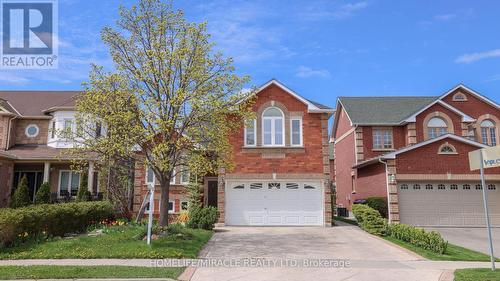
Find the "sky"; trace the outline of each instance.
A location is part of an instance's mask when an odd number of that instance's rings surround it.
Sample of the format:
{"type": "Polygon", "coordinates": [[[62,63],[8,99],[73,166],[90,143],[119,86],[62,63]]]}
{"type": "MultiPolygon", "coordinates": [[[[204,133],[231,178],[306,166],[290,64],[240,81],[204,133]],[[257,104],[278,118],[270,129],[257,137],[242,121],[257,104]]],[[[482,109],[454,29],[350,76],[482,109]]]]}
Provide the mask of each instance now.
{"type": "MultiPolygon", "coordinates": [[[[333,107],[338,96],[439,95],[461,83],[500,103],[500,6],[500,1],[384,1],[380,0],[340,1],[299,1],[179,0],[173,2],[176,8],[184,10],[187,20],[197,22],[207,22],[216,50],[234,58],[237,74],[250,75],[252,81],[245,87],[260,86],[273,77],[305,97],[333,107]]],[[[82,82],[87,81],[91,62],[112,69],[113,63],[108,54],[106,46],[100,40],[100,30],[105,26],[114,26],[120,5],[130,6],[134,1],[100,0],[59,0],[59,68],[55,70],[0,70],[0,90],[80,90],[82,82]]]]}

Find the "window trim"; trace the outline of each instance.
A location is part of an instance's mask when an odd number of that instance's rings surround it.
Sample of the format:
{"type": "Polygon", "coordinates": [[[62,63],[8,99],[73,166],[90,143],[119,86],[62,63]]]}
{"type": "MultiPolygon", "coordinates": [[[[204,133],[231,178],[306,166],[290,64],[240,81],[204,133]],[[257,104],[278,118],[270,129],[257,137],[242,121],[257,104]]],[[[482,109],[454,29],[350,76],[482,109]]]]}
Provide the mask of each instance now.
{"type": "Polygon", "coordinates": [[[463,102],[467,101],[467,96],[464,94],[460,92],[453,94],[452,100],[456,102],[463,102]],[[456,98],[459,96],[463,97],[463,99],[456,98]]]}
{"type": "Polygon", "coordinates": [[[458,153],[456,149],[453,145],[446,142],[439,147],[438,152],[439,155],[457,155],[458,153]],[[452,152],[443,152],[442,150],[447,147],[451,148],[452,152]]]}
{"type": "Polygon", "coordinates": [[[145,180],[146,184],[151,184],[155,185],[156,183],[156,177],[154,172],[149,166],[145,165],[146,169],[144,170],[146,171],[145,174],[145,180]],[[153,181],[151,182],[148,181],[148,171],[150,168],[153,172],[153,181]]]}
{"type": "Polygon", "coordinates": [[[189,209],[189,201],[185,200],[181,200],[179,205],[180,209],[179,211],[186,211],[189,209]],[[185,203],[186,203],[187,207],[185,210],[182,209],[182,204],[185,203]]]}
{"type": "Polygon", "coordinates": [[[40,132],[40,129],[38,125],[33,123],[29,124],[28,124],[25,129],[25,136],[29,138],[34,138],[38,136],[40,132]],[[28,133],[28,131],[30,128],[34,128],[36,129],[36,133],[32,135],[28,133]]]}
{"type": "Polygon", "coordinates": [[[190,173],[188,169],[183,169],[181,172],[180,178],[180,182],[182,185],[186,185],[189,184],[190,173]],[[187,172],[187,181],[183,181],[183,176],[184,172],[187,172]]]}
{"type": "Polygon", "coordinates": [[[393,128],[391,127],[374,127],[372,130],[372,151],[393,151],[394,149],[394,135],[393,128]],[[380,130],[381,134],[381,147],[375,147],[375,132],[380,130]],[[385,145],[385,132],[390,132],[391,138],[391,148],[386,148],[385,145]]]}
{"type": "Polygon", "coordinates": [[[479,125],[480,129],[481,143],[486,144],[484,145],[494,146],[498,145],[497,126],[497,124],[494,120],[490,119],[483,119],[479,125]],[[483,122],[484,124],[485,122],[489,122],[493,125],[491,126],[483,126],[483,122]]]}
{"type": "Polygon", "coordinates": [[[283,147],[286,145],[285,136],[285,121],[286,123],[284,111],[279,108],[275,106],[270,106],[263,110],[261,118],[262,128],[262,146],[267,147],[283,147]],[[282,121],[282,144],[276,144],[276,136],[274,128],[275,128],[275,120],[279,119],[283,120],[282,121]],[[265,135],[264,133],[265,129],[264,122],[267,120],[271,120],[271,144],[265,144],[265,135]],[[265,117],[264,114],[270,109],[276,109],[280,111],[282,116],[278,117],[265,117]]]}
{"type": "Polygon", "coordinates": [[[80,186],[82,178],[81,177],[81,173],[75,171],[69,170],[59,170],[58,187],[57,196],[60,197],[61,197],[61,181],[62,177],[61,176],[63,172],[67,172],[69,173],[68,182],[68,192],[71,198],[76,196],[71,196],[71,192],[72,188],[71,189],[71,184],[73,173],[77,173],[80,174],[77,189],[76,187],[77,193],[80,186]]]}
{"type": "Polygon", "coordinates": [[[302,147],[303,145],[303,124],[302,117],[298,116],[293,116],[295,117],[290,117],[290,146],[295,147],[302,147]],[[293,121],[299,121],[299,144],[293,144],[293,121]]]}
{"type": "Polygon", "coordinates": [[[247,141],[247,131],[248,129],[245,121],[244,132],[244,147],[253,147],[257,146],[257,121],[256,119],[252,119],[253,125],[254,143],[253,145],[248,144],[247,141]]]}

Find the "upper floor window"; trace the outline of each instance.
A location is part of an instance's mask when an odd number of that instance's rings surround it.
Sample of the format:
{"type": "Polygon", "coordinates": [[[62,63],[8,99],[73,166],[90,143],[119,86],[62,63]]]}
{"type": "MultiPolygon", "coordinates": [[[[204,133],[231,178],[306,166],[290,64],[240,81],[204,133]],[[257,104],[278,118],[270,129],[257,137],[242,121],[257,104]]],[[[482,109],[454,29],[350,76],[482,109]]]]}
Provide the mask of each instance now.
{"type": "Polygon", "coordinates": [[[73,126],[73,120],[71,119],[64,119],[63,127],[63,131],[64,133],[69,135],[72,134],[73,126]]]}
{"type": "Polygon", "coordinates": [[[148,166],[146,172],[146,183],[150,184],[154,184],[155,182],[155,177],[154,172],[152,168],[148,166]]]}
{"type": "Polygon", "coordinates": [[[263,112],[262,123],[262,138],[264,146],[284,146],[284,116],[283,112],[279,109],[275,107],[269,107],[263,112]]]}
{"type": "Polygon", "coordinates": [[[290,121],[290,140],[291,146],[302,146],[303,144],[302,131],[302,118],[298,117],[292,117],[290,121]]]}
{"type": "Polygon", "coordinates": [[[482,143],[488,145],[492,146],[496,146],[497,145],[496,134],[496,127],[494,122],[490,120],[483,120],[481,124],[481,133],[482,143]]]}
{"type": "Polygon", "coordinates": [[[393,149],[393,133],[392,129],[388,128],[384,129],[374,129],[373,132],[373,148],[376,149],[393,149]]]}
{"type": "Polygon", "coordinates": [[[436,138],[442,135],[447,134],[448,130],[448,126],[446,122],[442,119],[437,117],[433,117],[435,118],[430,119],[427,125],[428,131],[428,135],[430,139],[435,138],[436,138]]]}
{"type": "Polygon", "coordinates": [[[245,121],[244,136],[245,146],[255,146],[256,144],[256,120],[254,119],[246,122],[245,121]]]}
{"type": "Polygon", "coordinates": [[[51,124],[50,135],[51,133],[51,139],[54,139],[56,136],[56,121],[52,121],[51,124]]]}

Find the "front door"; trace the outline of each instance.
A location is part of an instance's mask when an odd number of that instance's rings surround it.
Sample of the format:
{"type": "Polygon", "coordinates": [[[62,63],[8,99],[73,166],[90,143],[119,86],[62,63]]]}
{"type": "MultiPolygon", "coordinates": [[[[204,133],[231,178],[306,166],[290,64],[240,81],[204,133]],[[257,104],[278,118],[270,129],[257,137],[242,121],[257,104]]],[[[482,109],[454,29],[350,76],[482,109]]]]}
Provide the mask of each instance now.
{"type": "Polygon", "coordinates": [[[218,200],[217,196],[218,192],[218,181],[216,180],[209,180],[208,183],[208,192],[207,205],[210,206],[217,208],[218,200]]]}

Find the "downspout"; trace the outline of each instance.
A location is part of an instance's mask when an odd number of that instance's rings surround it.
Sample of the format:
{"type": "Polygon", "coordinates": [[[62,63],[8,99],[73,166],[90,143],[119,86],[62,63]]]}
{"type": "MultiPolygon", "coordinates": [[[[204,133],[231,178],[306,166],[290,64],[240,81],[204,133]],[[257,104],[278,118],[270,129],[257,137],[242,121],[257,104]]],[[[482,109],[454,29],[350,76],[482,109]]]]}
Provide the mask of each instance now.
{"type": "Polygon", "coordinates": [[[388,217],[389,224],[390,223],[392,223],[392,218],[390,206],[390,199],[389,182],[388,166],[387,162],[384,161],[379,158],[379,162],[385,165],[386,175],[385,179],[386,181],[387,199],[388,217]]]}

